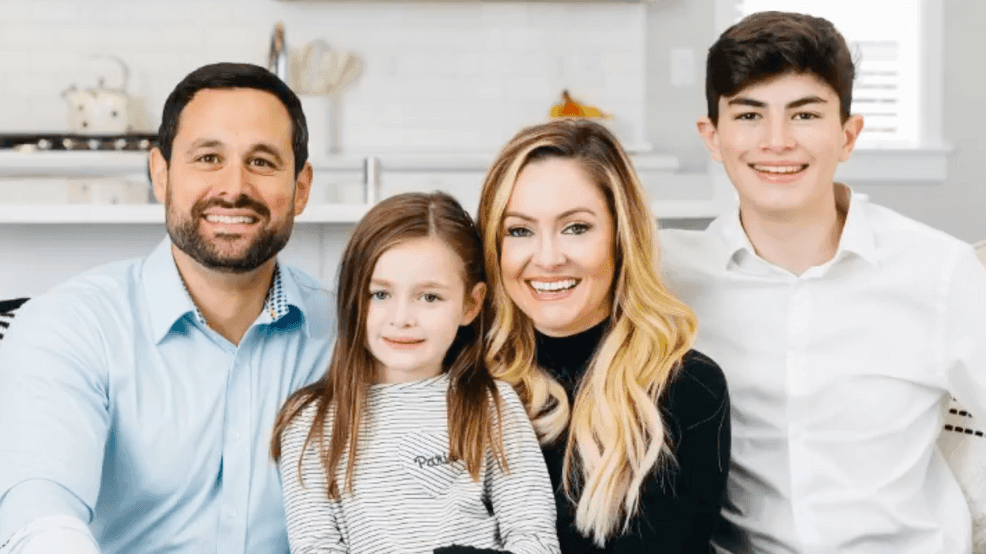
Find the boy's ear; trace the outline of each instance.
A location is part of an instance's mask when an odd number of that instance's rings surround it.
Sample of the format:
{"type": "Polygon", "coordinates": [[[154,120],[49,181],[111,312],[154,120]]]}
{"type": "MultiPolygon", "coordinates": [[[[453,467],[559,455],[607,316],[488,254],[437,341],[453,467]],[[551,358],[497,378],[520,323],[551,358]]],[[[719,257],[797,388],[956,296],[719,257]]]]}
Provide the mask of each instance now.
{"type": "Polygon", "coordinates": [[[486,284],[482,282],[475,284],[472,290],[466,296],[466,300],[462,317],[460,320],[460,326],[470,325],[482,309],[486,291],[486,284]]]}
{"type": "Polygon", "coordinates": [[[844,162],[849,159],[859,136],[864,126],[864,120],[862,115],[858,114],[852,114],[843,125],[843,130],[845,141],[839,159],[840,162],[844,162]]]}
{"type": "Polygon", "coordinates": [[[718,162],[722,162],[722,159],[716,125],[712,122],[710,118],[706,116],[702,116],[697,121],[697,129],[713,159],[718,162]]]}
{"type": "Polygon", "coordinates": [[[148,171],[152,182],[154,195],[158,202],[162,204],[166,204],[166,196],[168,163],[165,159],[161,151],[157,146],[150,150],[150,154],[148,158],[148,171]]]}

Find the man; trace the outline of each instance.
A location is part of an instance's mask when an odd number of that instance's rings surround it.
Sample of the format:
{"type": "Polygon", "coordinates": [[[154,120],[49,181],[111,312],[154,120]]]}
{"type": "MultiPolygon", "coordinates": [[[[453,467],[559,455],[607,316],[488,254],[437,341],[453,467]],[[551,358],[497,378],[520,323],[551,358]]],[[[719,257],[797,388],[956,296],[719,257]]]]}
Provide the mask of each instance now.
{"type": "Polygon", "coordinates": [[[313,172],[307,160],[307,128],[298,97],[281,81],[262,67],[226,63],[205,66],[186,76],[165,102],[158,147],[151,152],[149,167],[156,197],[165,204],[168,239],[146,258],[103,266],[65,283],[23,305],[0,350],[0,544],[8,543],[4,552],[189,552],[271,553],[288,551],[278,472],[268,456],[269,436],[278,409],[288,394],[319,376],[329,361],[331,297],[314,279],[276,262],[275,256],[289,239],[294,217],[306,208],[313,172]]]}
{"type": "Polygon", "coordinates": [[[703,232],[664,231],[665,271],[675,290],[698,312],[701,328],[697,347],[718,362],[726,373],[732,405],[732,461],[722,528],[715,540],[717,552],[796,553],[890,553],[953,554],[970,552],[970,515],[962,493],[935,445],[950,392],[977,415],[986,411],[986,273],[967,244],[867,201],[833,179],[838,164],[849,158],[864,122],[850,111],[854,67],[845,40],[827,20],[797,14],[767,12],[751,15],[723,33],[709,51],[707,65],[708,114],[697,126],[713,158],[723,164],[739,196],[739,209],[718,218],[703,232]]]}

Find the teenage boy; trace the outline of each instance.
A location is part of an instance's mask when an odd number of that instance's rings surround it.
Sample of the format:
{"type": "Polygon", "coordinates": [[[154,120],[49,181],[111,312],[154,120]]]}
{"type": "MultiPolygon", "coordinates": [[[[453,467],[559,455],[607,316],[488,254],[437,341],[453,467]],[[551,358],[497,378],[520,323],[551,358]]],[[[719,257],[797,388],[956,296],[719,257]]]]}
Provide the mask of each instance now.
{"type": "Polygon", "coordinates": [[[288,547],[278,471],[267,455],[271,429],[281,404],[290,393],[321,375],[329,360],[332,305],[330,295],[313,279],[275,260],[308,200],[313,171],[307,160],[307,130],[299,99],[281,80],[263,68],[246,64],[214,64],[197,69],[181,81],[165,102],[158,147],[150,154],[150,171],[156,197],[165,204],[168,238],[146,258],[106,265],[67,282],[23,305],[0,350],[0,546],[3,553],[286,553],[288,547]]]}
{"type": "Polygon", "coordinates": [[[751,15],[724,32],[708,53],[706,90],[709,114],[698,121],[698,129],[714,159],[722,163],[739,196],[739,208],[718,218],[703,232],[664,231],[664,269],[675,290],[694,308],[702,324],[697,347],[719,362],[726,373],[732,405],[732,461],[722,528],[714,541],[717,552],[880,554],[893,553],[958,554],[970,552],[970,515],[964,497],[936,445],[946,401],[952,393],[975,414],[986,413],[986,273],[969,245],[868,201],[833,180],[838,163],[848,160],[864,122],[850,111],[854,67],[845,40],[827,20],[798,14],[767,12],[751,15]]]}

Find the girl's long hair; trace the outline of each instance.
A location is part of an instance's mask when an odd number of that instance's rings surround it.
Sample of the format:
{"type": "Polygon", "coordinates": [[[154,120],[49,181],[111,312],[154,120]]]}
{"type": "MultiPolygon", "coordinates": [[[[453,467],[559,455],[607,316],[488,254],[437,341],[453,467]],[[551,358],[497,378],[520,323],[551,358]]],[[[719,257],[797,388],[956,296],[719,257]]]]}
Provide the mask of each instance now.
{"type": "Polygon", "coordinates": [[[525,404],[543,445],[565,438],[564,488],[576,508],[576,526],[599,545],[625,531],[637,511],[645,479],[674,463],[658,401],[695,339],[698,323],[692,311],[668,291],[657,273],[656,222],[631,162],[614,136],[599,124],[579,120],[560,120],[522,130],[505,146],[487,175],[481,195],[478,220],[483,241],[493,316],[487,340],[486,362],[493,376],[511,383],[525,404]],[[529,163],[548,158],[570,159],[578,163],[605,196],[615,226],[614,263],[615,271],[608,328],[577,388],[571,408],[564,388],[536,363],[534,324],[512,301],[504,286],[500,262],[504,213],[519,173],[529,163]]]}
{"type": "MultiPolygon", "coordinates": [[[[478,283],[485,282],[481,242],[473,221],[454,198],[444,193],[408,193],[390,197],[375,205],[357,225],[343,255],[339,270],[337,304],[337,334],[334,351],[327,371],[320,380],[294,393],[280,410],[272,433],[271,453],[274,460],[279,462],[281,437],[293,419],[309,405],[316,404],[315,416],[303,448],[316,443],[325,474],[329,499],[341,498],[339,466],[345,455],[345,490],[352,492],[354,469],[357,459],[360,431],[364,418],[369,387],[375,382],[375,361],[366,346],[366,321],[371,277],[378,258],[389,248],[411,239],[435,237],[451,248],[462,262],[462,274],[467,293],[478,283]],[[325,421],[331,412],[331,430],[326,434],[325,421]]],[[[496,461],[505,467],[500,420],[500,395],[483,359],[482,340],[486,330],[484,308],[470,325],[460,327],[443,363],[450,382],[448,397],[448,426],[451,460],[462,460],[473,479],[478,480],[487,449],[491,448],[496,461]]]]}

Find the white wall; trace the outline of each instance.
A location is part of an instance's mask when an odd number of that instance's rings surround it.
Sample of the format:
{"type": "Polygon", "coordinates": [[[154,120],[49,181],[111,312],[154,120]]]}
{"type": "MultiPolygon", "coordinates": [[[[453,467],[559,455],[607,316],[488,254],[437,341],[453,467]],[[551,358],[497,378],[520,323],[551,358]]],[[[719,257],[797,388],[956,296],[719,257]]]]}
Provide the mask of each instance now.
{"type": "Polygon", "coordinates": [[[133,71],[130,92],[145,103],[147,127],[156,130],[166,95],[183,76],[202,64],[219,61],[241,61],[265,64],[273,23],[284,21],[289,45],[293,49],[319,37],[335,48],[353,49],[366,61],[364,74],[342,99],[342,146],[351,151],[490,151],[498,148],[521,126],[543,120],[566,86],[584,101],[614,113],[622,139],[637,144],[644,140],[645,102],[644,65],[645,5],[620,2],[579,4],[488,2],[311,2],[263,0],[1,0],[0,11],[0,130],[64,130],[67,114],[59,93],[74,83],[92,84],[94,70],[110,70],[104,62],[86,61],[93,54],[120,55],[133,71]]]}
{"type": "Polygon", "coordinates": [[[714,0],[663,0],[647,7],[647,30],[646,87],[648,140],[659,150],[672,152],[678,155],[684,168],[693,169],[704,169],[708,159],[708,153],[696,131],[696,119],[706,112],[704,86],[706,53],[715,38],[714,19],[714,0]],[[692,52],[694,79],[690,84],[676,85],[671,82],[672,49],[684,49],[692,52]]]}
{"type": "Polygon", "coordinates": [[[875,200],[912,217],[970,242],[986,239],[986,138],[986,113],[980,107],[986,94],[986,77],[983,73],[984,64],[982,59],[983,37],[981,25],[986,19],[986,3],[979,0],[948,0],[944,3],[944,132],[945,140],[954,150],[949,159],[947,181],[943,183],[859,187],[875,200]]]}

